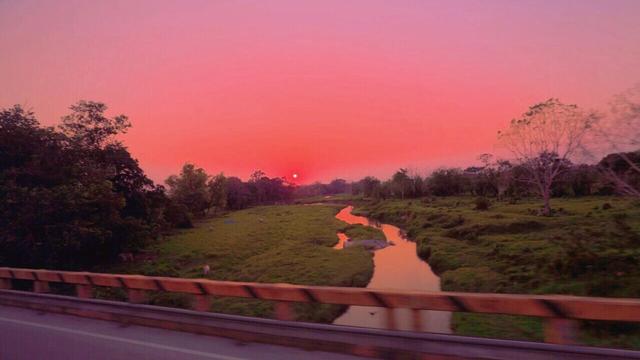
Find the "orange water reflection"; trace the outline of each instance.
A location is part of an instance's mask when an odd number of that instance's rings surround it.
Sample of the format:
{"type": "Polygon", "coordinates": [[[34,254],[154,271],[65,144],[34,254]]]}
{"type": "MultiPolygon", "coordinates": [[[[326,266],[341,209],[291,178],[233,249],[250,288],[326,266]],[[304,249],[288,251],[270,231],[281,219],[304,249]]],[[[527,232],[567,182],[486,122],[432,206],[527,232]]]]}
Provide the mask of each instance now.
{"type": "MultiPolygon", "coordinates": [[[[396,244],[374,252],[374,275],[366,288],[436,292],[440,290],[440,279],[432,271],[429,265],[418,257],[416,253],[416,243],[407,240],[400,229],[392,225],[376,223],[365,217],[352,215],[353,206],[348,206],[340,211],[335,217],[349,224],[360,224],[381,229],[388,241],[396,244]]],[[[334,321],[334,324],[380,328],[385,328],[385,317],[382,308],[373,307],[351,306],[344,314],[334,321]]],[[[439,311],[422,311],[422,330],[431,332],[450,333],[450,313],[439,311]]],[[[412,313],[407,309],[397,309],[396,314],[396,322],[399,329],[404,330],[413,330],[412,313]]],[[[335,248],[341,249],[346,238],[345,234],[339,233],[340,242],[335,248]]]]}
{"type": "Polygon", "coordinates": [[[340,231],[337,235],[339,240],[337,244],[332,248],[336,249],[343,249],[348,238],[347,235],[341,232],[340,231]]]}

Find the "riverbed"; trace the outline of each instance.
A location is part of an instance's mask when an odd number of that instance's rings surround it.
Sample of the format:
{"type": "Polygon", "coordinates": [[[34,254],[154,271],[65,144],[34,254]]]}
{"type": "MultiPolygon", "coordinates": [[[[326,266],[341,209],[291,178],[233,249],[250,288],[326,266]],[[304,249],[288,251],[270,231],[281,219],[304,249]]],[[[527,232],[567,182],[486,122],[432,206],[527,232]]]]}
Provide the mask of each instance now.
{"type": "MultiPolygon", "coordinates": [[[[416,243],[406,239],[402,230],[395,226],[387,224],[381,224],[364,217],[352,214],[353,206],[347,206],[337,214],[336,218],[349,224],[360,224],[377,228],[383,232],[387,241],[396,244],[374,252],[374,272],[372,278],[367,287],[371,289],[398,290],[437,292],[441,290],[439,277],[435,275],[428,264],[417,256],[416,249],[416,243]]],[[[386,328],[386,320],[384,309],[376,307],[350,306],[345,313],[335,320],[333,324],[377,328],[386,328]]],[[[442,333],[451,333],[450,325],[451,313],[439,311],[420,311],[422,331],[442,333]]],[[[413,316],[410,309],[396,309],[396,327],[401,330],[413,330],[413,316]]],[[[335,249],[341,249],[346,239],[344,234],[338,233],[339,242],[335,249]]]]}

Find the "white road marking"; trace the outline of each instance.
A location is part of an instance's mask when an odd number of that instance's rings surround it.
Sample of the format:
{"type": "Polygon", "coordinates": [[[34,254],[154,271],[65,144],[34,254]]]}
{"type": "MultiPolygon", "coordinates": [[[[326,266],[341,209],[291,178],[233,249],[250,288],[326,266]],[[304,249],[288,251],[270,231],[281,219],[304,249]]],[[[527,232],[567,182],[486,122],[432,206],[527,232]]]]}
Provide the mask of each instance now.
{"type": "Polygon", "coordinates": [[[244,360],[246,359],[236,357],[209,353],[195,350],[191,350],[148,342],[128,339],[112,336],[71,329],[25,321],[17,320],[8,318],[0,317],[0,321],[42,328],[57,331],[91,337],[120,342],[149,347],[159,349],[172,351],[190,355],[194,355],[219,360],[244,360]]]}

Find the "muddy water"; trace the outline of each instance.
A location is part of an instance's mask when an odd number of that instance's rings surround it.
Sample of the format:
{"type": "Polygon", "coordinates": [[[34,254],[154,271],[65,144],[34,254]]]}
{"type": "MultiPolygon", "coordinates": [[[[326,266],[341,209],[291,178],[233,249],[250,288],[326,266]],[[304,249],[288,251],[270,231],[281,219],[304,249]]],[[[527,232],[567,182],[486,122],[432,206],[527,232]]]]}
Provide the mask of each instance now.
{"type": "MultiPolygon", "coordinates": [[[[340,211],[335,217],[349,224],[360,224],[381,229],[388,241],[395,243],[395,246],[390,246],[374,252],[374,274],[367,288],[374,289],[402,290],[436,292],[440,290],[440,279],[432,271],[429,265],[418,257],[416,253],[416,243],[406,240],[400,228],[387,224],[380,224],[361,216],[352,215],[353,206],[348,206],[340,211]]],[[[385,328],[386,320],[384,310],[376,307],[351,306],[344,314],[334,321],[334,324],[380,328],[385,328]]],[[[421,311],[421,318],[422,330],[430,332],[450,333],[450,313],[439,311],[421,311]]],[[[396,309],[396,326],[402,330],[413,330],[413,321],[411,311],[407,309],[396,309]]],[[[338,233],[340,241],[334,248],[341,249],[346,239],[346,235],[338,233]]]]}

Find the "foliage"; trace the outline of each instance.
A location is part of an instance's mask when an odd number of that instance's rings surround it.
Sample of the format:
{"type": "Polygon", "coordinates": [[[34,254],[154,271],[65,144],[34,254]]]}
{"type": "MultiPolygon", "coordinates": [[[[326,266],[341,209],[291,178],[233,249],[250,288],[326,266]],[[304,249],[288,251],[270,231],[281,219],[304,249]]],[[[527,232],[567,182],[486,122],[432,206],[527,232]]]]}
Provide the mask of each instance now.
{"type": "Polygon", "coordinates": [[[613,188],[619,193],[636,197],[640,197],[640,166],[640,150],[635,152],[619,153],[613,153],[608,155],[601,160],[598,165],[601,170],[604,174],[611,182],[613,188]]]}
{"type": "Polygon", "coordinates": [[[251,202],[251,195],[248,186],[240,179],[236,177],[230,177],[226,179],[226,191],[227,197],[226,204],[228,209],[233,210],[238,210],[243,209],[249,206],[251,202]]]}
{"type": "MultiPolygon", "coordinates": [[[[514,165],[509,161],[500,159],[494,160],[491,154],[482,154],[479,158],[481,164],[464,169],[454,168],[439,168],[426,177],[410,173],[405,169],[398,170],[391,179],[382,182],[370,175],[351,184],[352,194],[378,200],[412,198],[421,198],[427,203],[432,196],[443,196],[448,197],[464,195],[472,195],[488,199],[493,197],[497,201],[506,201],[516,203],[521,199],[540,194],[538,186],[530,181],[531,169],[536,169],[544,172],[544,168],[557,167],[558,172],[551,183],[548,196],[552,198],[589,196],[594,195],[611,195],[615,193],[626,194],[602,170],[605,166],[618,173],[618,177],[625,180],[625,184],[633,186],[640,184],[640,176],[616,152],[603,158],[598,165],[576,164],[560,160],[555,154],[543,154],[535,158],[533,162],[527,165],[521,163],[514,165]]],[[[551,210],[546,214],[544,208],[534,212],[538,214],[561,215],[561,211],[551,210]]],[[[640,163],[637,153],[626,153],[627,158],[640,163]]],[[[323,201],[320,197],[315,201],[323,201]]]]}
{"type": "Polygon", "coordinates": [[[501,143],[507,147],[526,171],[526,176],[522,179],[530,184],[543,200],[544,204],[543,214],[547,216],[551,214],[550,200],[552,187],[559,176],[570,167],[570,160],[582,146],[582,142],[588,132],[598,120],[598,116],[594,113],[586,113],[582,111],[575,105],[562,104],[558,99],[550,99],[544,102],[533,105],[521,118],[512,120],[508,129],[498,133],[501,143]]]}
{"type": "Polygon", "coordinates": [[[474,200],[475,204],[475,210],[478,210],[485,211],[489,209],[491,205],[491,203],[488,198],[482,197],[478,197],[474,200]]]}
{"type": "Polygon", "coordinates": [[[223,173],[220,173],[210,179],[207,185],[210,198],[209,207],[215,209],[222,209],[226,208],[227,202],[227,180],[223,173]]]}
{"type": "Polygon", "coordinates": [[[444,168],[434,171],[428,179],[428,183],[430,191],[433,195],[440,196],[444,196],[459,195],[464,193],[467,186],[467,178],[465,177],[460,169],[452,168],[444,168]]]}
{"type": "Polygon", "coordinates": [[[124,146],[115,140],[114,136],[124,131],[130,126],[126,117],[121,115],[111,118],[105,116],[106,105],[94,102],[82,101],[71,107],[71,113],[64,117],[59,129],[41,127],[33,114],[18,106],[0,111],[0,263],[4,265],[31,267],[50,267],[70,269],[87,268],[113,260],[119,252],[135,250],[157,235],[167,224],[164,211],[169,203],[161,187],[156,187],[146,176],[124,146]]]}
{"type": "Polygon", "coordinates": [[[82,100],[70,107],[71,113],[62,118],[62,123],[59,127],[62,132],[66,135],[71,142],[77,142],[81,148],[101,148],[107,143],[113,141],[113,137],[119,134],[126,132],[131,125],[128,119],[125,115],[119,115],[112,118],[107,118],[104,114],[108,108],[105,104],[97,102],[82,100]]]}
{"type": "Polygon", "coordinates": [[[236,177],[225,177],[223,173],[211,177],[205,170],[187,162],[183,167],[179,175],[172,175],[165,181],[169,188],[169,195],[172,200],[186,208],[193,217],[202,218],[212,210],[216,211],[225,209],[232,210],[238,210],[254,205],[285,203],[290,202],[295,187],[281,178],[269,178],[260,170],[254,172],[247,183],[236,177]]]}
{"type": "Polygon", "coordinates": [[[356,183],[352,184],[352,191],[354,195],[362,193],[366,197],[370,197],[379,196],[380,190],[380,181],[376,178],[371,176],[367,176],[361,180],[356,183]]]}
{"type": "Polygon", "coordinates": [[[263,204],[274,204],[284,202],[288,202],[292,199],[294,187],[282,178],[268,178],[264,172],[257,170],[251,176],[247,184],[250,194],[251,194],[250,203],[254,205],[263,204]]]}
{"type": "Polygon", "coordinates": [[[210,205],[209,200],[210,197],[207,185],[210,176],[201,168],[197,168],[194,164],[185,163],[179,175],[171,175],[165,182],[169,188],[168,193],[171,198],[178,203],[184,205],[194,216],[204,216],[210,205]]]}
{"type": "Polygon", "coordinates": [[[611,105],[611,110],[606,119],[607,121],[597,128],[596,133],[612,154],[606,157],[600,164],[600,170],[614,185],[617,191],[623,194],[640,198],[640,164],[637,150],[640,146],[640,83],[634,87],[616,96],[611,105]]]}

